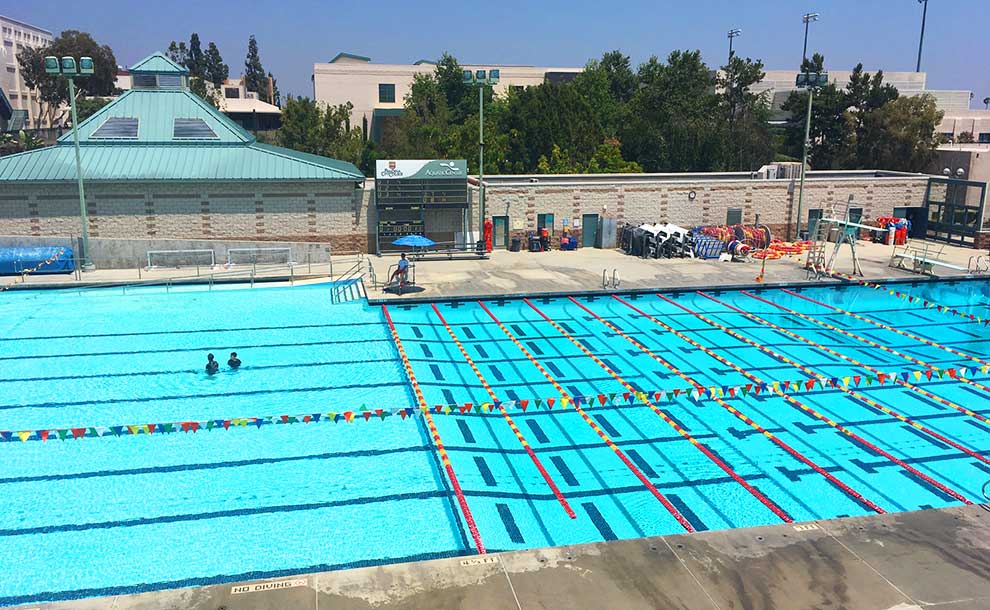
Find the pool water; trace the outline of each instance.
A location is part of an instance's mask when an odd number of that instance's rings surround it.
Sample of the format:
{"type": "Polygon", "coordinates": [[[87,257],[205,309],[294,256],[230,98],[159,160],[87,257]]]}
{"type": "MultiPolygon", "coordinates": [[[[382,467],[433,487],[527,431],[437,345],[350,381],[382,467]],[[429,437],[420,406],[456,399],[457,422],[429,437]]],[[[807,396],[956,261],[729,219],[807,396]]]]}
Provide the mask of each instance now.
{"type": "MultiPolygon", "coordinates": [[[[990,472],[990,376],[980,371],[990,352],[990,328],[861,287],[718,292],[419,304],[390,303],[386,309],[361,302],[331,305],[328,286],[251,289],[17,291],[0,294],[0,431],[11,431],[0,445],[0,606],[262,578],[305,572],[505,550],[930,508],[979,501],[990,472]],[[790,401],[772,392],[773,381],[807,381],[808,371],[839,380],[869,375],[869,369],[908,377],[904,385],[889,381],[790,390],[790,401]],[[197,432],[109,434],[116,426],[200,421],[197,432]],[[209,376],[203,371],[207,351],[223,363],[236,350],[243,367],[209,376]],[[669,396],[674,388],[726,388],[724,401],[669,396]],[[442,409],[426,418],[419,406],[495,403],[507,409],[442,409]],[[917,371],[964,367],[966,379],[913,374],[917,371]],[[279,426],[280,415],[311,414],[320,421],[279,426]],[[47,441],[20,441],[17,431],[50,430],[47,441]],[[463,493],[463,507],[445,464],[447,460],[463,493]],[[391,415],[403,407],[417,408],[410,418],[391,415]],[[873,325],[828,306],[874,319],[873,325]],[[329,416],[357,412],[352,423],[329,416]],[[399,356],[390,321],[408,362],[399,356]],[[649,392],[648,406],[634,393],[649,392]],[[82,428],[82,439],[63,431],[82,428]]],[[[982,317],[990,316],[990,282],[904,284],[900,290],[982,317]]]]}

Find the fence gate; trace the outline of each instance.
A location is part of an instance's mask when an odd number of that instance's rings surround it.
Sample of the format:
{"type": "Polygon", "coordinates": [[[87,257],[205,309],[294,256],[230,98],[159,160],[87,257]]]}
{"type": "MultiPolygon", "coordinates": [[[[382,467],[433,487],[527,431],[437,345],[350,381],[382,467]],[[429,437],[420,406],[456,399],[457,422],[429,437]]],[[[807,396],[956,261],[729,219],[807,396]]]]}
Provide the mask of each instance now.
{"type": "Polygon", "coordinates": [[[962,246],[974,247],[976,234],[980,231],[984,223],[984,208],[987,183],[948,178],[930,177],[926,191],[925,204],[927,212],[927,239],[962,246]]]}

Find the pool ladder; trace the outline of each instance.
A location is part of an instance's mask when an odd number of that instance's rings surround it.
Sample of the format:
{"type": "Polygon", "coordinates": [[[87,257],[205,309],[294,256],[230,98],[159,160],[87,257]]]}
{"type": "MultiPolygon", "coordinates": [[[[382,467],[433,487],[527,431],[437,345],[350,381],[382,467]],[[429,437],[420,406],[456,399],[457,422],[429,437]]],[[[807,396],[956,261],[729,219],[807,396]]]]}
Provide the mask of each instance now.
{"type": "Polygon", "coordinates": [[[602,289],[607,290],[611,289],[614,290],[618,288],[620,284],[620,280],[617,269],[612,269],[611,275],[609,276],[607,268],[602,270],[602,289]]]}

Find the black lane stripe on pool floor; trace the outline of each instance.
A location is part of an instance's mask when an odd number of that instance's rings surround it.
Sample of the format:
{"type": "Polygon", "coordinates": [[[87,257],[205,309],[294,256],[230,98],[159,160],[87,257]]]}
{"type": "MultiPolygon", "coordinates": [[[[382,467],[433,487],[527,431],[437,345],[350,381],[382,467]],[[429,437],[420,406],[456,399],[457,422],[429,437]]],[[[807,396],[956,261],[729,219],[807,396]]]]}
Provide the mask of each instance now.
{"type": "Polygon", "coordinates": [[[286,330],[364,326],[383,326],[381,321],[359,321],[357,322],[309,324],[278,326],[237,327],[215,329],[211,328],[205,329],[184,329],[157,331],[148,331],[113,333],[96,333],[80,335],[57,335],[22,337],[0,337],[0,342],[7,341],[23,341],[69,339],[80,339],[126,337],[189,334],[197,334],[278,330],[286,330]]]}
{"type": "Polygon", "coordinates": [[[152,354],[219,351],[230,348],[236,350],[289,347],[304,347],[326,345],[348,345],[387,342],[391,342],[391,338],[387,337],[367,338],[348,340],[333,340],[305,342],[246,345],[235,345],[221,346],[217,345],[149,350],[94,352],[65,354],[67,353],[52,354],[30,355],[0,356],[0,361],[45,359],[106,356],[152,354]]]}
{"type": "MultiPolygon", "coordinates": [[[[321,386],[297,388],[285,388],[218,393],[206,393],[138,398],[128,398],[81,401],[52,402],[17,405],[0,405],[0,410],[9,410],[39,408],[62,408],[75,406],[159,402],[164,401],[204,398],[219,398],[291,393],[318,392],[368,388],[407,387],[407,383],[403,381],[370,384],[366,383],[336,386],[321,386]]],[[[318,411],[326,410],[328,406],[321,406],[318,411]]]]}

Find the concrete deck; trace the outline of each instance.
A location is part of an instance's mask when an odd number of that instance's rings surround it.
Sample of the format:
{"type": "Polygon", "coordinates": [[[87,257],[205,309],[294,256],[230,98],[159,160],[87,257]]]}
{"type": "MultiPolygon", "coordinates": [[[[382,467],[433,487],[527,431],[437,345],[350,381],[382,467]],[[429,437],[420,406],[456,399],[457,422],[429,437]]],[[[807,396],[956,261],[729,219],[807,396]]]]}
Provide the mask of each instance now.
{"type": "MultiPolygon", "coordinates": [[[[618,250],[601,250],[588,248],[575,251],[554,251],[541,253],[494,251],[490,259],[428,260],[415,262],[417,286],[400,295],[382,291],[380,287],[388,278],[387,269],[397,261],[397,256],[370,257],[379,281],[378,290],[365,278],[369,299],[406,299],[420,297],[437,299],[498,294],[514,294],[550,292],[579,292],[602,289],[602,271],[610,278],[613,270],[617,268],[621,290],[697,286],[753,285],[761,272],[762,261],[733,262],[693,259],[643,259],[627,255],[618,250]]],[[[861,241],[856,247],[866,279],[881,279],[895,277],[926,277],[888,266],[893,247],[861,241]]],[[[766,261],[763,283],[806,282],[805,255],[766,261]]],[[[945,246],[942,259],[965,268],[970,257],[982,253],[969,248],[945,246]]],[[[836,271],[852,274],[852,263],[848,247],[843,246],[836,263],[836,271]]],[[[962,276],[966,273],[936,268],[935,273],[940,277],[962,276]]]]}
{"type": "Polygon", "coordinates": [[[34,606],[48,610],[179,610],[436,610],[475,609],[492,610],[569,609],[676,610],[801,610],[824,609],[873,610],[985,610],[990,604],[990,506],[973,506],[651,538],[493,554],[288,577],[272,581],[230,584],[34,606]]]}

